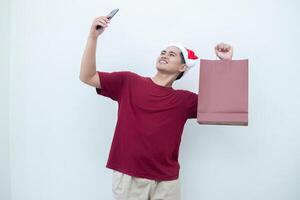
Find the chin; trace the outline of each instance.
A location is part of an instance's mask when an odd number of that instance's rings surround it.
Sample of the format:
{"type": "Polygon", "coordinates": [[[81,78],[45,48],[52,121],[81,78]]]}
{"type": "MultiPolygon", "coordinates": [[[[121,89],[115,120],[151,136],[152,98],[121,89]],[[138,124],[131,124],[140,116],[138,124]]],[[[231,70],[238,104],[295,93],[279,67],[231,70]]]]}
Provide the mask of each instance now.
{"type": "Polygon", "coordinates": [[[156,65],[156,68],[159,70],[166,71],[168,69],[166,65],[165,66],[159,63],[156,65]]]}
{"type": "Polygon", "coordinates": [[[170,74],[171,73],[170,69],[166,66],[161,66],[157,65],[156,67],[157,71],[161,72],[163,74],[170,74]]]}

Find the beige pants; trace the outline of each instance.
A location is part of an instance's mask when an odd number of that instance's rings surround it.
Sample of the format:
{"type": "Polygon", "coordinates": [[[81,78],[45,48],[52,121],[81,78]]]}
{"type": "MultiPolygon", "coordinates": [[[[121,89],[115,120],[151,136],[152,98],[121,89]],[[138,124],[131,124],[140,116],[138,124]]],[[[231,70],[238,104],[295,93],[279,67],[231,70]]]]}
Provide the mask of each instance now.
{"type": "Polygon", "coordinates": [[[128,175],[118,171],[113,170],[112,181],[112,189],[114,197],[114,200],[180,200],[180,183],[179,179],[168,181],[157,181],[144,178],[140,178],[128,175]]]}

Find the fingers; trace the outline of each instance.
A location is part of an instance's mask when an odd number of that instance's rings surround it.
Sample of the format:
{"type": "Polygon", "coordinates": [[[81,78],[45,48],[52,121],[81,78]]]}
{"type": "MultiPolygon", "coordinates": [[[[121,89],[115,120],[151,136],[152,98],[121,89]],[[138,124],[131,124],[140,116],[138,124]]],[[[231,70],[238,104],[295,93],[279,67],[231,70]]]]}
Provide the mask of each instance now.
{"type": "Polygon", "coordinates": [[[99,17],[94,20],[94,24],[99,25],[103,27],[107,27],[110,22],[110,21],[106,16],[103,16],[99,17]]]}
{"type": "Polygon", "coordinates": [[[219,51],[224,52],[232,51],[232,47],[228,44],[222,43],[220,43],[215,46],[215,51],[219,51]]]}
{"type": "Polygon", "coordinates": [[[105,16],[101,16],[97,18],[94,20],[98,20],[102,19],[106,21],[107,22],[111,21],[105,16]]]}
{"type": "Polygon", "coordinates": [[[95,23],[98,25],[102,26],[103,27],[107,27],[108,26],[107,22],[106,22],[103,20],[99,20],[95,23]]]}
{"type": "Polygon", "coordinates": [[[215,51],[216,56],[222,60],[231,60],[233,55],[233,47],[231,45],[223,43],[218,43],[215,47],[214,49],[215,51]]]}

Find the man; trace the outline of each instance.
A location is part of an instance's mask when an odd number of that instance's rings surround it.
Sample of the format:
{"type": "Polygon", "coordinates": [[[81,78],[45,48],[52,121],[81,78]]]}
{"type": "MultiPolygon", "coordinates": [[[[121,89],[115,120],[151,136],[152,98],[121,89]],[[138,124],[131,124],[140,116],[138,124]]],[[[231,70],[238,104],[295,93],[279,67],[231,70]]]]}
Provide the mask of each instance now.
{"type": "MultiPolygon", "coordinates": [[[[182,133],[186,120],[197,116],[197,106],[198,94],[185,90],[175,90],[172,86],[173,82],[181,78],[190,68],[194,66],[198,57],[195,52],[178,44],[171,44],[166,46],[158,57],[156,65],[157,73],[152,77],[145,77],[129,71],[106,72],[96,71],[95,54],[98,35],[101,35],[108,26],[110,20],[105,16],[101,16],[93,21],[81,65],[80,80],[89,85],[95,87],[97,94],[110,98],[118,103],[118,118],[108,160],[106,167],[113,170],[113,176],[112,189],[115,199],[130,200],[176,200],[180,199],[179,165],[178,160],[179,149],[182,133]],[[103,26],[103,29],[96,29],[97,25],[103,26]]],[[[232,59],[232,46],[221,43],[215,47],[216,55],[221,59],[232,59]]]]}

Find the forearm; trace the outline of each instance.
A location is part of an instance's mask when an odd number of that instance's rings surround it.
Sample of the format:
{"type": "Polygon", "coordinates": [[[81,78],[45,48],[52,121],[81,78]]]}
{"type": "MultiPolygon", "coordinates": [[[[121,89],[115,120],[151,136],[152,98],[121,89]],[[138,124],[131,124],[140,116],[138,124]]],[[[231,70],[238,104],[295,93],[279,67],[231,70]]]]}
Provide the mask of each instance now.
{"type": "Polygon", "coordinates": [[[96,52],[97,42],[97,38],[89,37],[88,38],[87,43],[85,48],[81,63],[80,76],[80,80],[84,81],[92,77],[96,72],[96,52]]]}

